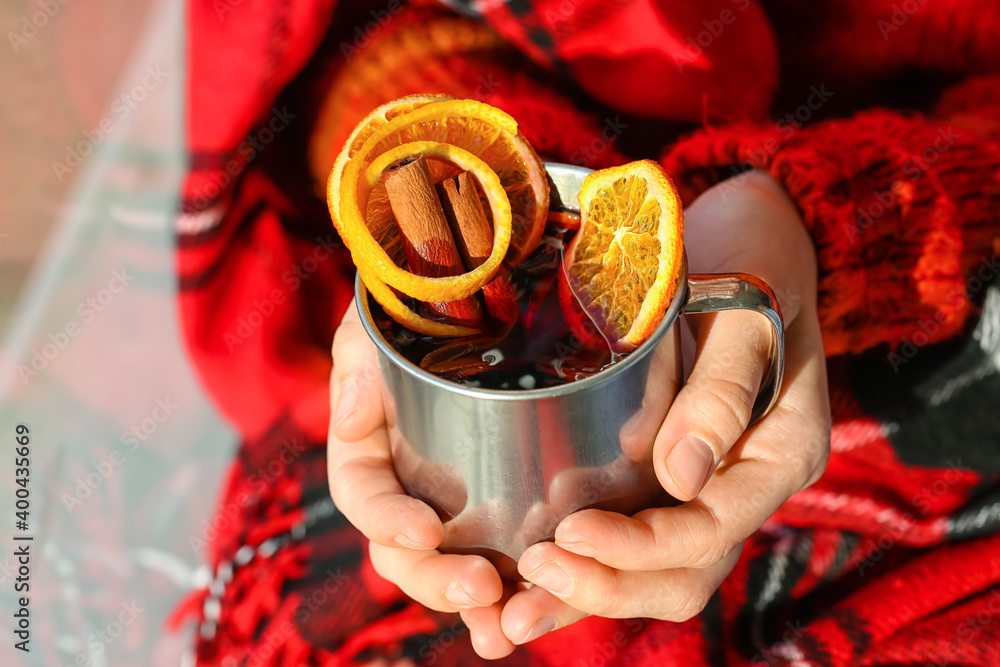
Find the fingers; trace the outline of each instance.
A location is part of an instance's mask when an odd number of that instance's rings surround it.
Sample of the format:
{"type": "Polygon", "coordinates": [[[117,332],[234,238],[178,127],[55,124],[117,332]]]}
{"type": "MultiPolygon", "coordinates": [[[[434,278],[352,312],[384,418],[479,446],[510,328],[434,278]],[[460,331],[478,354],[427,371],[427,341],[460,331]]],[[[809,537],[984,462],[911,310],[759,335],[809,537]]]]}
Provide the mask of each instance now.
{"type": "Polygon", "coordinates": [[[513,652],[516,647],[501,629],[501,616],[504,606],[499,602],[488,606],[461,610],[460,614],[463,621],[469,629],[471,642],[476,653],[485,659],[492,660],[503,658],[513,652]]]}
{"type": "Polygon", "coordinates": [[[424,503],[408,496],[399,483],[392,465],[389,438],[385,425],[380,384],[374,359],[374,348],[360,324],[356,308],[352,304],[337,332],[334,343],[334,372],[330,382],[334,418],[331,422],[328,440],[328,476],[331,495],[338,509],[367,537],[375,543],[421,549],[433,549],[443,540],[443,527],[436,513],[424,503]],[[337,412],[357,400],[356,404],[340,422],[336,422],[337,412]]]}
{"type": "Polygon", "coordinates": [[[543,588],[567,605],[586,614],[615,618],[649,617],[676,622],[685,621],[700,613],[716,589],[735,564],[738,550],[732,552],[711,567],[700,569],[672,569],[653,572],[633,572],[617,570],[592,559],[571,553],[552,543],[541,543],[528,548],[519,561],[519,572],[529,581],[543,588]]]}
{"type": "Polygon", "coordinates": [[[433,550],[421,551],[388,547],[373,542],[368,546],[373,567],[380,576],[396,584],[409,596],[423,605],[435,610],[448,613],[476,607],[487,607],[499,601],[503,593],[503,586],[500,578],[494,567],[483,557],[468,555],[445,555],[433,550]]]}
{"type": "Polygon", "coordinates": [[[711,187],[685,209],[685,245],[691,273],[749,273],[767,282],[775,292],[787,324],[795,320],[800,308],[808,306],[815,298],[817,272],[814,247],[795,205],[782,187],[765,173],[753,171],[711,187]]]}
{"type": "Polygon", "coordinates": [[[832,421],[828,388],[826,360],[821,341],[820,325],[815,313],[795,321],[786,334],[786,377],[779,401],[768,415],[755,429],[760,431],[760,438],[755,440],[752,452],[792,473],[793,492],[815,483],[823,473],[829,458],[832,421]]]}
{"type": "Polygon", "coordinates": [[[556,530],[556,544],[567,551],[594,559],[610,567],[625,571],[651,571],[673,568],[709,568],[729,555],[777,509],[791,491],[775,491],[770,480],[781,468],[760,460],[739,462],[720,472],[697,500],[675,507],[645,510],[632,517],[596,510],[585,510],[565,519],[556,530]],[[731,499],[740,503],[734,508],[731,499]]]}
{"type": "Polygon", "coordinates": [[[443,526],[437,514],[426,504],[407,495],[398,481],[389,456],[388,434],[382,431],[356,443],[347,443],[331,440],[328,453],[328,472],[331,495],[340,512],[370,540],[383,545],[421,549],[432,549],[439,545],[443,537],[443,526]]]}
{"type": "Polygon", "coordinates": [[[789,367],[781,399],[768,416],[741,438],[729,458],[694,500],[676,507],[645,510],[631,517],[595,510],[580,511],[563,520],[555,531],[556,545],[577,555],[595,558],[605,565],[624,570],[642,571],[669,568],[706,568],[726,558],[793,493],[816,480],[824,468],[829,452],[830,420],[824,357],[814,338],[813,323],[803,320],[790,327],[788,338],[789,367]]]}
{"type": "Polygon", "coordinates": [[[744,312],[731,312],[705,316],[698,329],[700,341],[698,354],[688,381],[678,394],[668,413],[654,443],[654,468],[661,484],[668,493],[681,500],[690,500],[696,497],[720,462],[747,427],[762,375],[765,369],[771,334],[766,318],[756,313],[744,312]]]}
{"type": "MultiPolygon", "coordinates": [[[[693,498],[747,425],[766,359],[770,335],[765,317],[755,313],[734,311],[715,315],[684,318],[699,333],[699,349],[688,386],[681,391],[670,410],[656,442],[656,472],[665,488],[682,501],[693,498]]],[[[771,286],[779,301],[787,328],[793,326],[803,314],[814,317],[816,294],[816,251],[794,204],[779,184],[762,172],[749,172],[708,189],[685,210],[685,241],[691,273],[742,272],[757,276],[771,286]]]]}
{"type": "Polygon", "coordinates": [[[534,586],[514,594],[504,607],[501,619],[501,626],[503,633],[513,644],[520,645],[533,641],[557,629],[566,627],[588,616],[586,613],[574,608],[542,587],[534,586]]]}
{"type": "Polygon", "coordinates": [[[331,430],[341,441],[354,441],[369,435],[385,421],[381,389],[381,382],[376,349],[362,325],[355,301],[352,301],[334,337],[332,352],[334,364],[331,379],[331,430]]]}

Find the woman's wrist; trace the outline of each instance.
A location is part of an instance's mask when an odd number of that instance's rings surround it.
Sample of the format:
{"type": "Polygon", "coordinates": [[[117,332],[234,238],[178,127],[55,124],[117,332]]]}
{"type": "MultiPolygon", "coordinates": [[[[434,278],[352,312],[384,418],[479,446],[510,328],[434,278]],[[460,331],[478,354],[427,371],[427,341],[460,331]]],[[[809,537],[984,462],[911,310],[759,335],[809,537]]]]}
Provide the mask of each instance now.
{"type": "Polygon", "coordinates": [[[815,311],[817,265],[814,246],[806,230],[798,210],[783,188],[766,173],[755,170],[739,175],[708,190],[685,210],[685,243],[689,273],[746,273],[757,276],[769,284],[776,294],[786,322],[795,318],[801,309],[815,311]]]}

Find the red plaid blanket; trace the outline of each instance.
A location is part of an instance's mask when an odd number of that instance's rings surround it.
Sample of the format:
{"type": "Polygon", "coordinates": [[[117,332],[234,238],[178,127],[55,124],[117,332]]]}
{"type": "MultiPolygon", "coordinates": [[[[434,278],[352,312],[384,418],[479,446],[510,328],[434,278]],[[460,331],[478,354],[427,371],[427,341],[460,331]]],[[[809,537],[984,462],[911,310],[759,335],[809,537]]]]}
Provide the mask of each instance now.
{"type": "Polygon", "coordinates": [[[188,140],[191,163],[178,224],[177,262],[185,340],[207,390],[244,437],[215,519],[191,540],[212,566],[213,581],[176,611],[175,621],[197,620],[199,664],[211,665],[478,664],[461,621],[420,607],[373,573],[363,539],[336,511],[328,495],[325,465],[330,341],[351,294],[352,266],[331,225],[321,192],[334,153],[364,113],[385,101],[419,91],[480,99],[510,112],[544,158],[599,168],[635,158],[660,158],[689,201],[705,188],[754,167],[767,170],[788,189],[816,243],[820,264],[820,298],[835,420],[831,462],[821,482],[791,498],[747,544],[737,567],[699,617],[683,623],[591,618],[518,649],[502,665],[819,664],[1000,665],[1000,371],[1000,79],[990,74],[1000,66],[1000,11],[987,2],[827,0],[808,4],[749,0],[449,0],[441,2],[298,0],[190,0],[188,140]]]}

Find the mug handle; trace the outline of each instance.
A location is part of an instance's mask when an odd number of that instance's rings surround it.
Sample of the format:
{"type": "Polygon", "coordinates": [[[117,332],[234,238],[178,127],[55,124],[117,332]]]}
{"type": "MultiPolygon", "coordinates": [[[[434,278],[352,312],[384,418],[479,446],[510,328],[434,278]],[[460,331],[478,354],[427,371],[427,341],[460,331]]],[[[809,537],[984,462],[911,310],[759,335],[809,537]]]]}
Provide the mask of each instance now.
{"type": "Polygon", "coordinates": [[[758,421],[776,404],[780,390],[784,369],[784,328],[780,307],[772,289],[763,280],[748,274],[734,273],[730,274],[692,274],[687,277],[687,296],[682,310],[683,314],[694,314],[716,312],[735,309],[742,309],[755,311],[765,316],[771,324],[772,335],[767,368],[764,373],[752,411],[750,425],[758,421]]]}

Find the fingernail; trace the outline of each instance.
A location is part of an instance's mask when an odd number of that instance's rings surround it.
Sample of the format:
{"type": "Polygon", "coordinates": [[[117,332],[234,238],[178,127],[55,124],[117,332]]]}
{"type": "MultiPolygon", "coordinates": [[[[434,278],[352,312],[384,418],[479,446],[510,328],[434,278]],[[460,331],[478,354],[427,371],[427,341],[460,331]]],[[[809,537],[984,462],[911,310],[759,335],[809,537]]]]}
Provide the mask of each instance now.
{"type": "Polygon", "coordinates": [[[672,450],[667,458],[666,465],[668,472],[677,486],[691,498],[695,497],[706,483],[714,462],[714,454],[707,444],[696,437],[686,436],[679,441],[672,450]]]}
{"type": "Polygon", "coordinates": [[[554,561],[549,561],[540,567],[529,573],[524,577],[536,585],[540,586],[557,595],[571,595],[574,583],[572,579],[563,568],[554,561]]]}
{"type": "Polygon", "coordinates": [[[540,618],[534,622],[526,636],[521,640],[513,643],[520,645],[530,642],[554,630],[558,627],[558,623],[554,618],[540,618]]]}
{"type": "Polygon", "coordinates": [[[582,538],[574,529],[576,522],[576,518],[572,515],[565,519],[556,527],[555,534],[555,543],[560,547],[579,555],[590,556],[594,555],[596,551],[592,545],[582,538]]]}
{"type": "Polygon", "coordinates": [[[445,589],[444,594],[447,600],[456,607],[470,608],[471,607],[480,607],[484,605],[471,596],[457,581],[452,581],[445,589]]]}
{"type": "Polygon", "coordinates": [[[334,419],[335,425],[338,425],[351,415],[357,407],[358,401],[358,386],[355,378],[347,378],[341,385],[341,391],[334,419]]]}

